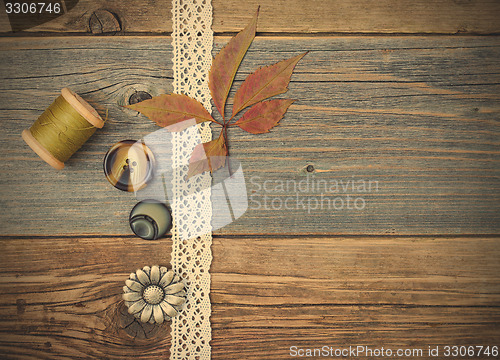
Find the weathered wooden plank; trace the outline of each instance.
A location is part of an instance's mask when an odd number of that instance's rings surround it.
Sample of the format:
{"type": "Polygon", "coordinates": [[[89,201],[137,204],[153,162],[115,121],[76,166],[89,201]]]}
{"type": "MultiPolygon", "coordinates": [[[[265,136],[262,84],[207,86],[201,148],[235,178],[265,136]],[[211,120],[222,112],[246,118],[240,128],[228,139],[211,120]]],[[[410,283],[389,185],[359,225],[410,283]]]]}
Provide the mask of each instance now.
{"type": "MultiPolygon", "coordinates": [[[[327,238],[299,237],[291,238],[215,237],[213,247],[211,299],[212,303],[213,358],[240,359],[289,358],[290,346],[302,348],[363,346],[392,348],[426,349],[430,346],[459,345],[496,345],[500,331],[499,305],[500,283],[499,272],[500,238],[362,237],[327,238]]],[[[146,264],[169,264],[170,239],[151,242],[130,237],[12,238],[0,238],[1,251],[0,259],[0,352],[3,358],[81,359],[85,358],[132,359],[168,358],[170,342],[168,325],[149,332],[150,339],[135,339],[126,332],[123,318],[119,316],[121,287],[129,272],[146,264]]]]}
{"type": "MultiPolygon", "coordinates": [[[[487,34],[500,32],[498,21],[500,17],[500,4],[494,0],[438,0],[434,1],[382,0],[375,2],[367,0],[350,1],[346,0],[310,0],[306,2],[299,0],[276,1],[252,0],[243,2],[232,0],[213,0],[214,11],[213,30],[218,33],[240,31],[260,4],[261,9],[258,31],[269,33],[408,33],[439,33],[443,34],[468,33],[487,34]]],[[[30,32],[117,33],[168,33],[172,31],[171,2],[154,0],[146,2],[135,0],[126,2],[115,0],[80,0],[77,5],[66,14],[57,19],[29,30],[30,32]]],[[[10,28],[6,19],[2,19],[4,23],[0,24],[0,32],[10,28]]]]}
{"type": "Polygon", "coordinates": [[[494,239],[448,238],[348,238],[306,238],[302,237],[284,238],[256,238],[248,237],[227,239],[223,237],[214,239],[214,258],[211,270],[214,283],[231,283],[230,287],[221,291],[213,289],[211,294],[213,303],[231,303],[238,297],[238,304],[262,306],[271,306],[315,304],[321,305],[364,304],[474,306],[498,306],[499,287],[498,266],[495,255],[500,251],[500,243],[494,239]]]}
{"type": "MultiPolygon", "coordinates": [[[[252,46],[236,79],[237,87],[252,70],[306,50],[311,51],[298,65],[286,96],[297,100],[279,126],[270,133],[257,136],[232,128],[229,134],[232,155],[241,161],[246,177],[250,208],[241,218],[217,232],[223,234],[269,233],[306,234],[447,234],[498,233],[500,225],[498,128],[500,77],[498,65],[500,39],[492,37],[329,37],[325,38],[258,38],[252,46]],[[360,210],[354,209],[354,200],[360,197],[356,205],[365,207],[360,210]],[[283,190],[279,181],[289,181],[283,190]]],[[[0,232],[6,234],[129,234],[127,216],[135,201],[134,197],[110,187],[102,173],[102,157],[114,142],[128,138],[137,139],[157,129],[149,120],[121,107],[135,90],[146,90],[154,95],[171,91],[170,38],[84,38],[5,39],[1,40],[2,83],[0,120],[4,127],[0,140],[0,146],[4,159],[4,171],[0,176],[3,225],[0,232]],[[64,86],[69,86],[100,107],[109,109],[110,122],[101,130],[69,161],[65,170],[56,172],[40,161],[22,141],[19,134],[33,122],[64,86]]],[[[218,49],[228,38],[216,38],[218,49]]]]}
{"type": "Polygon", "coordinates": [[[245,24],[252,11],[260,5],[261,13],[259,20],[258,31],[267,32],[313,33],[318,32],[365,33],[446,33],[451,34],[464,32],[481,33],[497,33],[500,29],[496,20],[500,14],[500,8],[499,3],[491,0],[465,1],[458,0],[420,1],[404,1],[385,0],[374,2],[367,0],[350,1],[346,0],[317,0],[303,1],[299,0],[271,1],[264,2],[257,0],[245,1],[244,6],[240,1],[215,0],[214,5],[214,32],[237,31],[241,28],[241,24],[245,24]]]}
{"type": "MultiPolygon", "coordinates": [[[[498,308],[431,308],[411,308],[388,306],[354,306],[286,308],[241,307],[228,305],[213,305],[212,310],[212,358],[228,360],[253,359],[290,359],[291,347],[306,349],[326,346],[336,349],[344,349],[350,346],[365,346],[373,350],[383,348],[390,349],[396,353],[397,349],[424,350],[424,355],[418,358],[429,359],[428,347],[440,349],[440,354],[444,354],[444,346],[451,344],[458,346],[491,346],[498,343],[499,330],[498,321],[498,308]]],[[[40,318],[40,312],[26,313],[31,319],[16,320],[14,326],[11,321],[0,323],[0,353],[3,359],[144,359],[169,358],[170,339],[168,325],[149,339],[139,340],[125,334],[110,334],[101,324],[105,321],[97,315],[85,315],[80,313],[65,317],[62,310],[50,312],[47,319],[40,318]],[[96,321],[90,327],[81,320],[74,320],[80,317],[96,321]]],[[[374,359],[361,353],[356,359],[374,359]]]]}
{"type": "Polygon", "coordinates": [[[170,331],[167,325],[150,335],[156,340],[144,339],[144,333],[140,334],[138,339],[134,339],[135,332],[128,333],[132,327],[126,327],[134,318],[118,315],[125,312],[119,305],[122,283],[129,273],[150,263],[168,264],[171,248],[168,241],[148,242],[124,238],[89,238],[47,239],[15,239],[2,241],[2,268],[0,272],[8,278],[1,284],[0,327],[0,354],[14,358],[69,358],[80,359],[87,358],[112,359],[125,358],[150,359],[156,357],[168,357],[170,342],[170,331]]]}
{"type": "MultiPolygon", "coordinates": [[[[428,353],[429,345],[432,349],[439,348],[439,354],[443,356],[445,346],[451,343],[461,346],[479,346],[498,343],[498,308],[413,308],[357,306],[324,307],[320,306],[309,307],[305,306],[301,308],[282,308],[278,309],[253,307],[247,308],[231,307],[222,310],[216,307],[213,317],[213,328],[218,330],[213,332],[213,357],[219,359],[289,359],[298,356],[298,349],[302,349],[303,358],[322,358],[316,353],[316,357],[305,357],[305,349],[321,349],[326,346],[328,351],[361,346],[372,350],[384,348],[392,350],[395,355],[398,349],[411,351],[406,357],[414,359],[418,358],[433,359],[428,353]],[[222,319],[224,326],[219,329],[218,317],[221,310],[231,318],[222,319]]],[[[374,359],[373,355],[361,352],[357,355],[350,354],[345,358],[374,359]]],[[[342,358],[337,355],[329,358],[342,358]]]]}

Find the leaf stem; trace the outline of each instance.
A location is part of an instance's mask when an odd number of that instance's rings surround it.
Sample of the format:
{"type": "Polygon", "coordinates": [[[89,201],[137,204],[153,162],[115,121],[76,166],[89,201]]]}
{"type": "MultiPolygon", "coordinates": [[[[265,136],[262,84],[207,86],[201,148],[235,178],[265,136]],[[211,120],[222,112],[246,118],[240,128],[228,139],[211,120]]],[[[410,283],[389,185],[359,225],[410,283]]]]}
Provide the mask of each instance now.
{"type": "Polygon", "coordinates": [[[228,127],[232,126],[235,124],[233,123],[231,124],[230,122],[234,119],[234,115],[232,116],[231,116],[229,120],[226,122],[225,121],[225,126],[228,127]]]}
{"type": "Polygon", "coordinates": [[[223,129],[224,133],[224,136],[226,144],[226,156],[229,156],[229,146],[227,136],[227,129],[228,125],[226,123],[226,127],[225,125],[223,129]]]}
{"type": "Polygon", "coordinates": [[[226,159],[228,167],[229,176],[231,177],[232,176],[230,163],[229,156],[229,144],[227,134],[227,129],[229,125],[228,123],[225,123],[221,132],[221,135],[223,132],[225,141],[226,149],[226,159]]]}

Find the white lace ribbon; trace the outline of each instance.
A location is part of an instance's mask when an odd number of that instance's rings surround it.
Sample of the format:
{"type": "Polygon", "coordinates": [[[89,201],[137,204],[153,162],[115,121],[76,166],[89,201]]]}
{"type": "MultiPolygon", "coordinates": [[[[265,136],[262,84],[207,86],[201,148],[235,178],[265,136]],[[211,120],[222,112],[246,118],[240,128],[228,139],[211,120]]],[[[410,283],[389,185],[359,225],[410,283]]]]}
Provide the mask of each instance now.
{"type": "MultiPolygon", "coordinates": [[[[208,122],[200,125],[191,127],[179,133],[172,133],[172,181],[173,195],[171,202],[173,218],[171,264],[173,269],[183,280],[187,289],[187,301],[179,315],[172,319],[171,330],[172,342],[170,360],[199,359],[211,359],[211,327],[210,323],[211,307],[209,295],[210,289],[210,278],[209,269],[212,261],[211,246],[212,241],[211,226],[212,209],[211,204],[211,175],[207,173],[193,177],[187,183],[184,178],[187,174],[190,155],[197,143],[211,141],[211,132],[208,122]]],[[[212,21],[212,6],[210,0],[173,0],[173,31],[172,35],[173,55],[174,92],[185,94],[199,100],[211,114],[210,92],[208,86],[208,74],[212,60],[213,33],[211,29],[212,21]]]]}

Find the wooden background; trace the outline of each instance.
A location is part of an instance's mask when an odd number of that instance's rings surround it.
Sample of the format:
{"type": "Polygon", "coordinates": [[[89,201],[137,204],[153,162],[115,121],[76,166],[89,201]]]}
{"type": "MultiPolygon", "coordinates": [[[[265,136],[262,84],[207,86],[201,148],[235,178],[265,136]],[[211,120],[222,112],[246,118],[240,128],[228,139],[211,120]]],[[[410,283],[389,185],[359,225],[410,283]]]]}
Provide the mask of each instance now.
{"type": "MultiPolygon", "coordinates": [[[[236,78],[236,86],[255,68],[310,50],[296,68],[287,97],[297,99],[278,128],[258,137],[231,128],[232,154],[241,161],[247,180],[247,193],[260,202],[265,194],[252,183],[280,180],[378,180],[379,190],[362,195],[366,202],[365,210],[249,210],[240,219],[214,233],[211,298],[214,359],[290,359],[289,347],[356,346],[421,349],[449,345],[500,346],[500,124],[500,2],[491,0],[379,0],[248,1],[214,0],[215,52],[246,24],[257,5],[261,6],[257,36],[236,78]]],[[[130,272],[147,264],[168,264],[171,247],[169,237],[152,243],[131,236],[126,219],[136,199],[111,187],[102,174],[102,156],[115,141],[139,138],[157,129],[149,120],[121,107],[143,91],[153,95],[172,91],[171,1],[81,0],[66,16],[21,33],[4,32],[0,40],[1,114],[0,150],[2,154],[0,225],[0,354],[2,359],[148,359],[169,357],[170,331],[169,327],[141,327],[126,315],[120,300],[122,284],[130,272]],[[59,172],[50,169],[21,141],[20,131],[27,129],[66,85],[109,114],[110,121],[59,172]]],[[[283,200],[296,193],[271,191],[269,196],[283,200]]],[[[320,199],[320,193],[307,193],[307,198],[320,199]]],[[[9,28],[3,19],[0,29],[9,28]]]]}

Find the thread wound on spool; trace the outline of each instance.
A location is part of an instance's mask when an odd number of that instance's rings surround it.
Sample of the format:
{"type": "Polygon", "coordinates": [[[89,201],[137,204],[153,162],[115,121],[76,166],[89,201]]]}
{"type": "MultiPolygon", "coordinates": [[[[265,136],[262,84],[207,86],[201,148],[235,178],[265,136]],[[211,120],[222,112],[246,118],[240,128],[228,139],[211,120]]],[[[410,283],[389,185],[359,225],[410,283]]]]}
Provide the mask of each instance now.
{"type": "Polygon", "coordinates": [[[29,129],[25,129],[22,133],[22,137],[25,142],[29,145],[34,152],[38,155],[46,162],[54,168],[60,170],[64,168],[64,163],[55,158],[51,153],[47,150],[34,138],[29,129]]]}
{"type": "Polygon", "coordinates": [[[22,136],[24,140],[32,149],[37,154],[46,162],[57,170],[64,168],[64,164],[91,136],[97,129],[104,127],[104,122],[95,109],[79,96],[67,88],[61,90],[61,94],[40,116],[30,128],[23,131],[22,136]]]}

